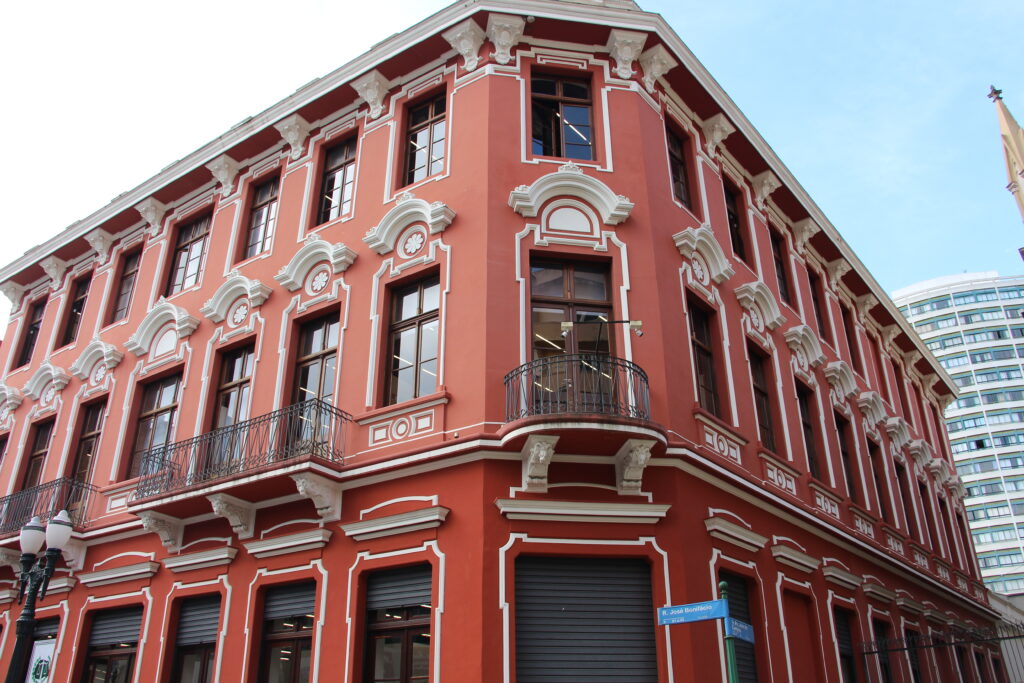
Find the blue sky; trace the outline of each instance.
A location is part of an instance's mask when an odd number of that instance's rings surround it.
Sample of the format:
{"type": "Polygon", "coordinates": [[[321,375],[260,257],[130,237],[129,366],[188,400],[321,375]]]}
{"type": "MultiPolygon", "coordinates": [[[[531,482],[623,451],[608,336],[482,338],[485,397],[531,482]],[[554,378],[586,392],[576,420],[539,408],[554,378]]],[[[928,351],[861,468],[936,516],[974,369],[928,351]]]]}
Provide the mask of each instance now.
{"type": "MultiPolygon", "coordinates": [[[[1024,245],[1024,225],[1007,190],[994,107],[985,95],[991,82],[1003,89],[1008,107],[1024,121],[1024,4],[1018,0],[844,2],[641,0],[642,8],[663,14],[815,199],[884,288],[890,291],[930,277],[967,271],[998,270],[1005,275],[1024,272],[1017,248],[1024,245]]],[[[97,5],[57,0],[51,3],[17,3],[5,11],[8,29],[0,42],[0,85],[8,103],[0,112],[8,162],[0,167],[5,209],[0,228],[0,259],[4,264],[231,127],[448,3],[435,0],[389,0],[386,12],[374,12],[373,5],[322,0],[223,2],[181,0],[173,9],[129,0],[105,0],[97,5]]]]}

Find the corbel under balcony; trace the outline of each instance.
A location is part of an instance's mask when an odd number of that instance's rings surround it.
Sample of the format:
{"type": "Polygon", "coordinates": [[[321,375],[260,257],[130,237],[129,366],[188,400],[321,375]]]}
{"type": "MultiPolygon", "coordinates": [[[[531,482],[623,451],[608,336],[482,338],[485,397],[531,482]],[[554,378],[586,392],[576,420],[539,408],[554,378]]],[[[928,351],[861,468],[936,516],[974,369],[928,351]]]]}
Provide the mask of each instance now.
{"type": "Polygon", "coordinates": [[[239,539],[253,538],[254,533],[256,509],[252,503],[223,493],[217,493],[206,496],[211,504],[214,514],[227,520],[239,539]]]}
{"type": "Polygon", "coordinates": [[[141,511],[136,514],[142,522],[143,528],[147,531],[157,534],[165,548],[171,552],[175,552],[181,547],[184,525],[182,520],[162,513],[151,511],[141,511]]]}
{"type": "Polygon", "coordinates": [[[439,527],[445,520],[450,510],[442,506],[434,506],[426,508],[341,525],[346,535],[358,541],[406,533],[420,530],[439,527]]]}
{"type": "Polygon", "coordinates": [[[637,495],[641,493],[642,475],[651,457],[651,448],[657,443],[653,440],[633,439],[628,439],[620,448],[614,457],[617,490],[620,495],[637,495]]]}
{"type": "Polygon", "coordinates": [[[548,488],[548,470],[554,454],[554,449],[559,437],[555,436],[533,434],[528,437],[521,452],[522,462],[522,475],[523,487],[526,491],[538,493],[546,493],[548,488]]]}
{"type": "Polygon", "coordinates": [[[300,495],[312,501],[321,520],[325,522],[337,521],[341,519],[342,503],[342,489],[340,483],[319,475],[308,472],[289,475],[295,482],[300,495]]]}

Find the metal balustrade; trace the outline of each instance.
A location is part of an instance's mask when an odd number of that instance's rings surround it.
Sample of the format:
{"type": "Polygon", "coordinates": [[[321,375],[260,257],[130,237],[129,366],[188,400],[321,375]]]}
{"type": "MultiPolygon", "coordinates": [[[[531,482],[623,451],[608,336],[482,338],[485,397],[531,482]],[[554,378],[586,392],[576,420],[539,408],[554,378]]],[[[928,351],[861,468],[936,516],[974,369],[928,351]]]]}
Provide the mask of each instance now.
{"type": "Polygon", "coordinates": [[[38,485],[7,496],[0,499],[0,535],[18,532],[33,516],[37,516],[45,523],[62,510],[67,510],[74,527],[85,526],[89,520],[89,507],[92,497],[96,490],[92,485],[70,478],[60,478],[53,481],[38,485]]]}
{"type": "Polygon", "coordinates": [[[347,413],[321,400],[313,399],[191,438],[136,454],[133,475],[140,477],[134,495],[138,499],[169,494],[194,486],[306,457],[338,463],[343,462],[344,424],[352,419],[347,413]]]}
{"type": "Polygon", "coordinates": [[[590,414],[646,420],[650,419],[648,376],[640,367],[629,361],[605,355],[576,353],[551,356],[532,361],[515,369],[505,376],[507,422],[542,415],[590,414]]]}

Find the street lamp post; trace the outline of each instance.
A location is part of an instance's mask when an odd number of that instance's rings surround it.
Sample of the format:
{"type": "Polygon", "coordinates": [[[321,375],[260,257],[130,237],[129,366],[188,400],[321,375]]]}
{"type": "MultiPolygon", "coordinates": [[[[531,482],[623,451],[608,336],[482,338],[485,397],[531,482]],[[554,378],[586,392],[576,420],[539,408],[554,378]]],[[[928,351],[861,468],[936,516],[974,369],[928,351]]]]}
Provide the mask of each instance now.
{"type": "Polygon", "coordinates": [[[25,599],[21,615],[16,623],[16,643],[6,677],[6,683],[22,683],[25,678],[28,657],[34,640],[36,599],[45,597],[47,587],[56,567],[56,563],[71,536],[72,526],[67,510],[62,510],[44,527],[38,516],[34,516],[21,530],[20,543],[22,552],[19,582],[19,603],[25,599]],[[38,555],[45,540],[47,548],[43,556],[38,555]]]}

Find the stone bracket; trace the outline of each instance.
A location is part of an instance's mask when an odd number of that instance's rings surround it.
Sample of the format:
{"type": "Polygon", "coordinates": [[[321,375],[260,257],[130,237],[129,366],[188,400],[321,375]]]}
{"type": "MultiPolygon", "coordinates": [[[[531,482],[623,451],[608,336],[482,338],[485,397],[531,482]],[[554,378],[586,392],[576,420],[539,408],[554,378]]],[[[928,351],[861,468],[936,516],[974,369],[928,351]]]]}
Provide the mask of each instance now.
{"type": "Polygon", "coordinates": [[[628,439],[620,448],[614,457],[616,476],[616,487],[620,495],[636,495],[641,494],[642,476],[651,456],[651,449],[655,444],[655,440],[628,439]]]}
{"type": "Polygon", "coordinates": [[[142,522],[144,530],[158,534],[163,545],[171,552],[175,552],[181,547],[184,527],[184,523],[181,519],[153,511],[141,511],[136,514],[142,522]]]}
{"type": "Polygon", "coordinates": [[[206,496],[212,506],[214,514],[226,519],[239,539],[248,539],[254,535],[255,517],[256,511],[255,506],[250,502],[222,493],[206,496]]]}
{"type": "Polygon", "coordinates": [[[314,473],[305,472],[290,475],[296,484],[299,494],[312,501],[322,521],[327,522],[337,521],[341,519],[342,503],[342,491],[340,483],[314,473]]]}
{"type": "Polygon", "coordinates": [[[523,467],[523,487],[527,492],[546,493],[548,486],[548,469],[554,454],[554,449],[559,437],[548,435],[530,435],[521,451],[523,467]]]}

